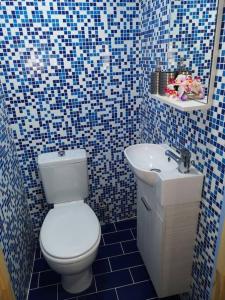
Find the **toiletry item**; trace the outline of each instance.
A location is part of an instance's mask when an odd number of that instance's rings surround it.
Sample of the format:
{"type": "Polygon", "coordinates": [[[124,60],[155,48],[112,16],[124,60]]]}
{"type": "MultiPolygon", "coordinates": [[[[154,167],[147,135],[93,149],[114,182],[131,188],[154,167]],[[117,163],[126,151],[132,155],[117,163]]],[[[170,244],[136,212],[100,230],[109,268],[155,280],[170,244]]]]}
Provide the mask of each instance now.
{"type": "Polygon", "coordinates": [[[192,75],[192,72],[188,70],[186,66],[185,67],[184,58],[180,57],[180,60],[178,61],[177,72],[177,76],[180,75],[185,75],[189,76],[187,75],[192,75]]]}
{"type": "Polygon", "coordinates": [[[167,59],[168,65],[171,69],[175,69],[176,65],[175,58],[176,60],[176,49],[174,45],[173,46],[173,42],[169,42],[168,44],[167,55],[167,59]]]}
{"type": "Polygon", "coordinates": [[[155,72],[152,72],[151,75],[151,94],[158,94],[159,90],[159,75],[161,71],[160,60],[159,58],[156,58],[156,68],[155,72]]]}
{"type": "Polygon", "coordinates": [[[166,95],[166,91],[165,91],[167,87],[170,83],[172,81],[176,78],[176,72],[174,71],[167,71],[163,72],[160,72],[159,79],[159,94],[163,96],[166,95]]]}

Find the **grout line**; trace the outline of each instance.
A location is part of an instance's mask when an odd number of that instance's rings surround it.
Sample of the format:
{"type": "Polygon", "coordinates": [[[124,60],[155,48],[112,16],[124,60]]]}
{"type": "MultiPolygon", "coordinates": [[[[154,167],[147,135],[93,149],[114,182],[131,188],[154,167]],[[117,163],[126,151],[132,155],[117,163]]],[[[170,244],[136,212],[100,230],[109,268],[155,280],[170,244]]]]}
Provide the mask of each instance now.
{"type": "Polygon", "coordinates": [[[105,246],[104,236],[103,235],[105,234],[102,234],[101,237],[102,237],[103,245],[101,246],[105,246]]]}
{"type": "Polygon", "coordinates": [[[115,223],[122,222],[134,219],[137,219],[137,216],[133,216],[133,217],[122,219],[115,222],[115,223]]]}
{"type": "MultiPolygon", "coordinates": [[[[137,250],[135,251],[134,251],[126,253],[125,254],[124,250],[122,254],[120,254],[109,256],[103,257],[105,258],[96,259],[96,263],[98,260],[98,262],[105,259],[113,257],[117,257],[127,255],[137,253],[141,253],[137,250]]],[[[123,248],[122,249],[123,251],[123,248]]]]}
{"type": "Polygon", "coordinates": [[[46,272],[53,271],[53,270],[49,268],[49,269],[44,270],[40,271],[33,272],[32,274],[42,273],[46,272]]]}
{"type": "MultiPolygon", "coordinates": [[[[121,241],[120,241],[113,243],[104,245],[100,245],[99,248],[107,246],[109,246],[121,243],[121,241]]],[[[122,240],[122,242],[123,242],[123,241],[122,240]]]]}
{"type": "Polygon", "coordinates": [[[110,272],[112,272],[112,269],[109,257],[108,258],[109,265],[110,269],[110,272]]]}
{"type": "Polygon", "coordinates": [[[117,292],[117,288],[115,288],[115,289],[117,300],[119,300],[119,297],[117,292]]]}
{"type": "Polygon", "coordinates": [[[113,243],[109,243],[105,244],[105,246],[112,245],[117,243],[124,242],[133,241],[134,240],[133,235],[132,233],[132,238],[127,240],[117,241],[113,243]]]}
{"type": "Polygon", "coordinates": [[[58,300],[58,295],[59,291],[58,293],[59,285],[57,283],[57,296],[56,300],[58,300]]]}
{"type": "MultiPolygon", "coordinates": [[[[112,273],[115,272],[124,270],[128,270],[130,268],[121,268],[122,269],[118,269],[106,272],[102,273],[95,274],[96,277],[106,274],[112,273]]],[[[142,264],[133,266],[129,267],[131,268],[135,268],[136,267],[145,266],[142,264]]]]}
{"type": "MultiPolygon", "coordinates": [[[[142,280],[144,281],[140,281],[136,283],[131,283],[124,285],[119,286],[117,287],[113,287],[116,289],[124,287],[131,286],[135,284],[135,285],[141,283],[145,282],[149,282],[151,280],[142,280]]],[[[110,290],[114,289],[112,288],[108,289],[100,290],[99,292],[110,290]]],[[[156,298],[157,300],[157,297],[156,298]]]]}
{"type": "Polygon", "coordinates": [[[84,297],[88,296],[95,295],[104,291],[104,292],[107,291],[111,291],[117,288],[110,288],[108,289],[102,290],[94,292],[93,292],[86,294],[82,294],[77,296],[73,296],[73,297],[74,298],[69,298],[63,299],[66,300],[73,299],[77,300],[81,298],[79,297],[84,297]],[[76,298],[75,299],[74,297],[78,297],[76,298]]]}
{"type": "Polygon", "coordinates": [[[95,278],[95,275],[93,275],[93,277],[96,293],[97,291],[97,286],[95,278]]]}
{"type": "Polygon", "coordinates": [[[38,274],[37,286],[39,287],[40,279],[40,271],[38,274]]]}
{"type": "Polygon", "coordinates": [[[133,228],[130,228],[119,230],[115,232],[104,233],[103,235],[116,234],[114,233],[122,232],[134,229],[136,227],[131,227],[133,228]]]}
{"type": "Polygon", "coordinates": [[[132,275],[130,268],[129,267],[129,272],[132,280],[133,282],[134,284],[135,282],[132,275]]]}
{"type": "Polygon", "coordinates": [[[115,222],[111,223],[113,224],[115,231],[113,232],[117,232],[117,228],[116,227],[115,222]]]}
{"type": "Polygon", "coordinates": [[[30,291],[31,282],[33,274],[34,262],[35,260],[36,248],[35,246],[35,250],[33,255],[33,259],[31,272],[30,277],[28,288],[26,298],[26,300],[28,300],[30,291]]]}
{"type": "Polygon", "coordinates": [[[133,229],[135,228],[131,228],[130,230],[132,235],[135,240],[136,240],[136,238],[132,230],[133,229]]]}
{"type": "Polygon", "coordinates": [[[125,254],[123,247],[122,242],[120,242],[120,245],[122,249],[123,254],[125,254]]]}
{"type": "Polygon", "coordinates": [[[54,286],[58,285],[58,283],[54,283],[54,284],[47,285],[35,288],[31,289],[32,291],[35,290],[44,288],[52,286],[54,286]]]}

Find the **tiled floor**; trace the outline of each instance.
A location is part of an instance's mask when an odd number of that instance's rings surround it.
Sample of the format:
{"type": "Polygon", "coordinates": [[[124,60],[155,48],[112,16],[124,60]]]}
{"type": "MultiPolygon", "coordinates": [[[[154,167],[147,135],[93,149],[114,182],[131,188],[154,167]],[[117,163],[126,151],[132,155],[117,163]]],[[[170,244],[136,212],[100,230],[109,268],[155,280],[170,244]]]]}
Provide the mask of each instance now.
{"type": "MultiPolygon", "coordinates": [[[[93,266],[94,279],[89,289],[78,295],[69,294],[63,289],[60,283],[60,276],[51,270],[42,256],[39,249],[36,250],[36,255],[28,300],[64,300],[68,299],[85,300],[137,300],[158,299],[152,284],[150,280],[136,245],[136,219],[131,219],[102,226],[102,238],[97,258],[93,266]]],[[[174,300],[178,300],[178,297],[168,298],[174,300]]]]}

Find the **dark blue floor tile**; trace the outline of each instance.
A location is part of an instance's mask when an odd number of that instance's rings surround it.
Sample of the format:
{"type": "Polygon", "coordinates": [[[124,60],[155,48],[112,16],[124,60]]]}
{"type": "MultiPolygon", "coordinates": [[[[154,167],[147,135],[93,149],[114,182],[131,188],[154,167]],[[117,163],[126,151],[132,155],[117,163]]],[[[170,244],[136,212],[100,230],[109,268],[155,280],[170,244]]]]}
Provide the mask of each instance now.
{"type": "Polygon", "coordinates": [[[117,232],[105,234],[103,236],[105,244],[109,244],[119,242],[133,239],[133,236],[130,230],[126,230],[118,232],[117,232]]]}
{"type": "Polygon", "coordinates": [[[130,283],[132,283],[132,278],[131,278],[129,270],[120,270],[122,271],[117,271],[109,273],[108,273],[101,275],[97,275],[95,278],[98,292],[99,291],[114,288],[120,286],[126,285],[130,283]]]}
{"type": "Polygon", "coordinates": [[[119,300],[128,300],[126,299],[133,300],[143,300],[150,299],[156,297],[156,294],[151,282],[149,281],[145,281],[147,282],[143,282],[127,286],[123,287],[117,289],[117,293],[119,298],[119,300]]]}
{"type": "Polygon", "coordinates": [[[35,260],[41,258],[41,251],[39,246],[37,246],[35,252],[35,260]]]}
{"type": "Polygon", "coordinates": [[[133,279],[136,282],[141,282],[139,281],[149,280],[149,276],[147,271],[144,265],[142,266],[135,267],[130,269],[133,279]]]}
{"type": "Polygon", "coordinates": [[[30,285],[30,289],[37,288],[38,286],[38,281],[39,273],[36,273],[32,274],[32,276],[30,285]]]}
{"type": "Polygon", "coordinates": [[[110,268],[108,259],[100,259],[102,260],[95,261],[92,268],[93,270],[93,272],[96,276],[96,274],[100,274],[108,272],[110,272],[110,268]]]}
{"type": "Polygon", "coordinates": [[[78,300],[117,300],[117,298],[116,291],[114,290],[108,290],[106,291],[100,292],[89,295],[78,297],[78,300]]]}
{"type": "Polygon", "coordinates": [[[138,251],[137,245],[137,241],[136,240],[132,240],[130,241],[122,242],[122,246],[125,253],[129,253],[138,251]]]}
{"type": "Polygon", "coordinates": [[[104,258],[112,256],[119,255],[123,253],[122,248],[120,243],[115,243],[117,244],[108,245],[99,247],[97,258],[98,259],[104,258]]]}
{"type": "Polygon", "coordinates": [[[101,226],[101,230],[102,234],[105,233],[113,232],[116,231],[115,227],[113,223],[108,223],[110,224],[106,224],[101,226]]]}
{"type": "Polygon", "coordinates": [[[135,239],[137,238],[137,229],[135,228],[131,230],[135,239]]]}
{"type": "Polygon", "coordinates": [[[55,272],[51,270],[47,271],[45,271],[40,273],[39,284],[40,288],[42,286],[45,286],[55,284],[61,282],[61,276],[55,272]]]}
{"type": "Polygon", "coordinates": [[[50,286],[42,288],[35,289],[30,291],[28,300],[57,300],[57,285],[52,285],[54,286],[50,286]]]}
{"type": "Polygon", "coordinates": [[[129,219],[121,221],[115,223],[116,228],[118,231],[121,230],[133,228],[136,228],[137,224],[137,222],[136,218],[132,218],[134,219],[129,219]]]}
{"type": "Polygon", "coordinates": [[[109,260],[110,260],[111,267],[113,271],[116,270],[120,269],[127,268],[134,266],[142,265],[143,263],[143,262],[139,253],[140,252],[134,252],[136,253],[127,254],[110,258],[109,260]]]}
{"type": "Polygon", "coordinates": [[[86,290],[81,293],[77,294],[73,294],[66,292],[63,288],[61,284],[58,285],[58,299],[56,300],[61,300],[70,299],[77,296],[82,295],[91,294],[96,292],[95,283],[93,279],[91,286],[86,290]]]}
{"type": "Polygon", "coordinates": [[[34,265],[33,272],[38,272],[43,271],[51,269],[50,268],[44,258],[39,258],[41,259],[38,259],[34,261],[34,265]]]}

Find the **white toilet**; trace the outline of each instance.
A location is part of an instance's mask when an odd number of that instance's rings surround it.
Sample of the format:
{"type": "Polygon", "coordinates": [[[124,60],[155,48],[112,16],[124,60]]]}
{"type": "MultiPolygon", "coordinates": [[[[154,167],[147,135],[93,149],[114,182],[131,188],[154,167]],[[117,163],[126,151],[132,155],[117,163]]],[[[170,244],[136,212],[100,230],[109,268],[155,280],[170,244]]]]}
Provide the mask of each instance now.
{"type": "Polygon", "coordinates": [[[92,209],[85,203],[83,199],[88,196],[87,156],[85,150],[81,149],[41,154],[38,158],[38,163],[46,197],[48,203],[54,203],[54,208],[50,210],[46,216],[41,229],[39,238],[41,250],[46,260],[51,268],[62,275],[62,284],[65,290],[71,293],[78,293],[88,288],[92,281],[92,264],[96,258],[101,236],[101,228],[98,219],[92,209]]]}

